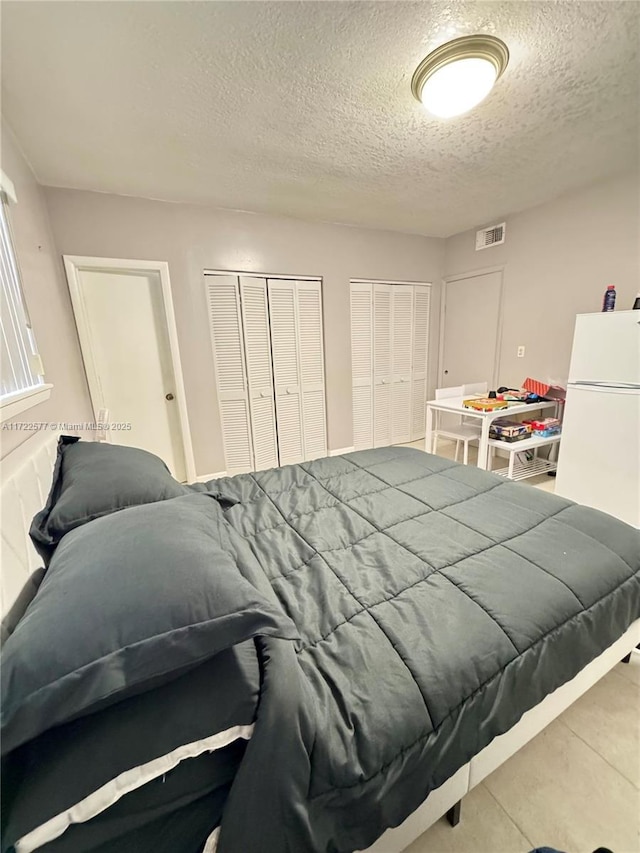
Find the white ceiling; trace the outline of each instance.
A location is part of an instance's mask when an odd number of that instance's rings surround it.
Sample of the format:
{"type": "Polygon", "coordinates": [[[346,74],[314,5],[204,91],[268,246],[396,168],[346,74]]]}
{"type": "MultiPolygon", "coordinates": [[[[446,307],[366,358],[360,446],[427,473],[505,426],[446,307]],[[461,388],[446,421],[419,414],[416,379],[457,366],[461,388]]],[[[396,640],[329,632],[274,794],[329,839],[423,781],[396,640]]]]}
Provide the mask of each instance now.
{"type": "Polygon", "coordinates": [[[2,2],[3,111],[42,184],[189,202],[445,236],[482,224],[637,165],[640,62],[638,53],[640,4],[633,2],[327,2],[2,2]],[[490,32],[507,41],[512,61],[488,100],[467,115],[444,122],[431,118],[410,94],[410,78],[423,55],[448,38],[475,32],[490,32]]]}

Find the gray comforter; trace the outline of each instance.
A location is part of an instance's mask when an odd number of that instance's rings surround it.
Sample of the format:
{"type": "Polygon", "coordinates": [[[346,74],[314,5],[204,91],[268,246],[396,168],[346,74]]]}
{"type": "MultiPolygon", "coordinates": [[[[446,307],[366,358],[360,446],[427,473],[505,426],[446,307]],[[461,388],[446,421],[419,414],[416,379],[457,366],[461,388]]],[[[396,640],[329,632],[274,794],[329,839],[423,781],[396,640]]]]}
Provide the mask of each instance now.
{"type": "Polygon", "coordinates": [[[263,679],[256,726],[224,811],[218,853],[344,853],[369,846],[387,827],[399,824],[439,785],[544,697],[572,677],[617,638],[640,616],[640,546],[637,531],[613,518],[546,493],[415,450],[386,448],[215,481],[211,488],[239,502],[225,511],[241,572],[281,606],[298,628],[299,641],[257,638],[263,679]]]}

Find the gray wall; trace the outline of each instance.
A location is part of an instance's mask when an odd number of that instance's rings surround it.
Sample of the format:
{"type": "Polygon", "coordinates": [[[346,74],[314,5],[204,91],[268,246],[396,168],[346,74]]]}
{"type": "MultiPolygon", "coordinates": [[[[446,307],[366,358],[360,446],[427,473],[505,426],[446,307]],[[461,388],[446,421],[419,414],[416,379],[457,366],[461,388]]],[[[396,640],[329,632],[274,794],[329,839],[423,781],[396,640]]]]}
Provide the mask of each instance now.
{"type": "MultiPolygon", "coordinates": [[[[46,373],[46,380],[54,385],[50,398],[5,423],[42,421],[49,422],[80,422],[92,420],[89,397],[66,283],[60,259],[55,249],[42,188],[37,184],[33,174],[23,157],[9,128],[2,123],[2,169],[14,183],[18,202],[10,205],[10,214],[15,246],[21,269],[24,292],[46,373]]],[[[31,432],[7,428],[0,431],[2,456],[6,454],[29,437],[31,432]]]]}
{"type": "Polygon", "coordinates": [[[442,271],[444,240],[210,208],[71,190],[45,189],[57,250],[62,254],[168,261],[169,266],[197,471],[200,476],[225,469],[204,296],[203,273],[204,268],[323,277],[328,435],[329,450],[352,446],[352,427],[349,282],[352,277],[410,281],[431,281],[434,285],[431,360],[432,365],[431,386],[435,381],[440,282],[442,271]]]}
{"type": "MultiPolygon", "coordinates": [[[[204,268],[323,277],[324,296],[329,449],[335,450],[352,445],[349,313],[349,279],[362,278],[433,282],[430,389],[436,386],[440,277],[505,265],[504,321],[499,376],[503,383],[517,386],[528,374],[541,379],[566,379],[576,312],[599,311],[605,284],[618,285],[618,308],[630,308],[640,283],[640,212],[637,174],[614,179],[507,218],[506,245],[475,253],[475,229],[444,240],[187,205],[167,203],[80,191],[39,188],[8,130],[3,127],[3,168],[14,182],[20,200],[11,213],[25,292],[49,380],[55,384],[51,399],[28,412],[29,420],[76,421],[92,419],[70,302],[59,255],[64,254],[161,260],[169,262],[197,470],[200,475],[222,470],[224,463],[206,315],[202,272],[204,268]],[[517,345],[526,345],[526,357],[516,358],[517,345]]],[[[2,431],[4,454],[26,438],[25,433],[2,431]]]]}
{"type": "Polygon", "coordinates": [[[576,313],[601,311],[603,293],[607,284],[616,284],[618,309],[630,309],[640,286],[640,206],[639,175],[631,174],[594,185],[546,204],[507,217],[506,244],[475,252],[475,229],[446,239],[444,274],[448,276],[504,264],[504,306],[499,382],[517,387],[528,375],[542,380],[567,379],[576,313]],[[525,358],[517,358],[516,350],[521,343],[527,348],[525,358]]]}

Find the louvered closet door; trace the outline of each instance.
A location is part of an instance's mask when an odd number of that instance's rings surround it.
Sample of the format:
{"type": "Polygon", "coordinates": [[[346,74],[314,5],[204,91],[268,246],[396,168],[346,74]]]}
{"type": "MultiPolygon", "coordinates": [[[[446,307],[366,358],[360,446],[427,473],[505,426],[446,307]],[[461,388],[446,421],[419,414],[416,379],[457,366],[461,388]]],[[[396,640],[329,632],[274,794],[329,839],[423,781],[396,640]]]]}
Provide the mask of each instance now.
{"type": "Polygon", "coordinates": [[[321,282],[317,281],[297,281],[296,288],[300,375],[301,379],[304,460],[308,460],[326,456],[327,452],[325,396],[324,361],[321,282]]]}
{"type": "Polygon", "coordinates": [[[374,328],[374,372],[373,376],[374,386],[374,446],[385,446],[391,444],[391,397],[392,357],[391,310],[392,304],[391,289],[390,285],[377,284],[373,286],[374,328]]]}
{"type": "Polygon", "coordinates": [[[392,443],[396,444],[409,442],[411,435],[411,377],[413,310],[414,292],[413,286],[395,285],[391,287],[392,297],[392,390],[391,405],[392,443]]]}
{"type": "Polygon", "coordinates": [[[303,461],[304,457],[302,404],[300,380],[297,326],[295,282],[268,279],[268,294],[271,330],[271,345],[272,353],[279,455],[281,465],[291,464],[303,461]]]}
{"type": "Polygon", "coordinates": [[[351,324],[353,423],[353,441],[355,449],[365,449],[373,447],[373,314],[372,285],[368,283],[351,283],[351,324]]]}
{"type": "Polygon", "coordinates": [[[241,276],[239,281],[244,332],[244,338],[252,437],[254,452],[254,470],[261,470],[278,466],[278,454],[275,415],[275,404],[272,371],[269,319],[267,296],[267,283],[265,278],[241,276]]]}
{"type": "Polygon", "coordinates": [[[253,470],[253,460],[249,408],[244,358],[243,335],[238,280],[236,276],[207,276],[206,285],[210,328],[214,359],[227,474],[233,474],[253,470]]]}
{"type": "Polygon", "coordinates": [[[411,441],[425,437],[425,408],[427,396],[428,358],[430,318],[430,286],[414,286],[414,293],[412,362],[411,441]]]}

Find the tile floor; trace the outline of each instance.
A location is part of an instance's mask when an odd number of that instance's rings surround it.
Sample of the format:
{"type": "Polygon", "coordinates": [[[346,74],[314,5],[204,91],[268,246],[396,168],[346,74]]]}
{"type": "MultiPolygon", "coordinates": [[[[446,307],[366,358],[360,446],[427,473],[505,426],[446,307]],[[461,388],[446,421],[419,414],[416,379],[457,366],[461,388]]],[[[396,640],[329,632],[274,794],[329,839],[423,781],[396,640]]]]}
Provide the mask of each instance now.
{"type": "MultiPolygon", "coordinates": [[[[554,722],[463,799],[461,824],[452,829],[444,817],[413,843],[405,853],[524,853],[540,846],[550,846],[569,853],[591,853],[600,845],[617,853],[640,853],[640,651],[635,651],[629,664],[619,664],[554,722]]],[[[545,475],[524,482],[553,492],[555,480],[545,475]]],[[[442,442],[438,454],[452,458],[455,445],[442,442]]],[[[423,450],[423,441],[412,444],[423,450]]]]}
{"type": "Polygon", "coordinates": [[[554,722],[463,799],[461,824],[452,829],[443,817],[407,849],[406,853],[524,853],[540,846],[551,846],[568,853],[590,853],[601,845],[617,853],[639,853],[640,844],[640,651],[635,651],[629,664],[619,664],[554,722]]]}

